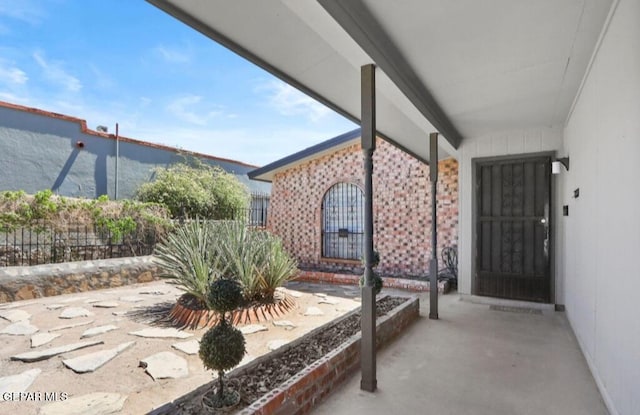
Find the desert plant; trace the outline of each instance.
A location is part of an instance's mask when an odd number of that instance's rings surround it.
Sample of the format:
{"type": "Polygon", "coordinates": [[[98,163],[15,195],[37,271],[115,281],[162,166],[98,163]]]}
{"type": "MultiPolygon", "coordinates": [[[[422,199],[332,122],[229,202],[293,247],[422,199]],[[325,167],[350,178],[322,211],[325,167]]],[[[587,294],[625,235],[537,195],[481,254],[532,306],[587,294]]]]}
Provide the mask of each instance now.
{"type": "Polygon", "coordinates": [[[207,331],[201,339],[199,350],[199,355],[205,367],[218,372],[218,385],[215,399],[212,406],[217,407],[229,406],[238,402],[240,396],[236,393],[225,393],[224,382],[224,372],[229,370],[238,365],[246,352],[246,346],[243,334],[226,319],[225,315],[239,306],[242,300],[242,289],[237,281],[225,278],[220,278],[212,283],[209,289],[208,301],[213,310],[222,315],[217,325],[207,331]]]}
{"type": "Polygon", "coordinates": [[[214,309],[209,301],[208,292],[211,283],[223,275],[236,280],[241,284],[244,302],[260,301],[265,302],[273,301],[274,290],[293,277],[297,269],[297,264],[285,250],[280,239],[265,231],[252,230],[242,221],[193,221],[179,227],[162,242],[156,246],[156,261],[163,270],[162,276],[171,280],[181,289],[198,300],[203,307],[214,309]]]}
{"type": "Polygon", "coordinates": [[[160,168],[155,171],[155,180],[140,186],[137,191],[136,196],[141,201],[159,203],[165,205],[174,217],[183,217],[207,219],[231,219],[240,212],[244,211],[248,206],[250,198],[247,188],[233,175],[224,171],[220,168],[207,165],[198,160],[192,160],[190,165],[183,163],[176,164],[168,168],[160,168]]]}
{"type": "Polygon", "coordinates": [[[169,279],[181,289],[198,300],[209,308],[207,295],[210,284],[215,278],[224,273],[225,268],[221,261],[221,257],[217,253],[216,244],[211,232],[211,226],[201,221],[196,220],[179,227],[162,242],[156,246],[155,257],[157,262],[163,270],[162,277],[169,279]]]}
{"type": "Polygon", "coordinates": [[[276,288],[281,286],[293,277],[297,271],[297,263],[288,253],[283,247],[281,239],[266,232],[261,232],[266,235],[266,242],[268,254],[267,261],[260,275],[260,294],[264,299],[269,301],[273,300],[273,296],[276,288]]]}
{"type": "Polygon", "coordinates": [[[265,231],[249,229],[243,221],[225,221],[217,224],[215,235],[224,262],[227,266],[225,270],[226,274],[236,279],[242,284],[245,301],[272,301],[275,289],[293,277],[297,269],[297,265],[295,261],[285,250],[279,238],[265,231]]]}

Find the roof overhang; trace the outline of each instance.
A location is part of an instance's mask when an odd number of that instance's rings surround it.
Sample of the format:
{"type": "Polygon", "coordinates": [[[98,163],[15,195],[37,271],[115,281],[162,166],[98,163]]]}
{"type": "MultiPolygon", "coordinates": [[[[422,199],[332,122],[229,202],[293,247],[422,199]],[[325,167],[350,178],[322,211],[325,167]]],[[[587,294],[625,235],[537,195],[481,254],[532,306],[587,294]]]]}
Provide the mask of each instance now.
{"type": "Polygon", "coordinates": [[[436,0],[407,0],[400,2],[369,0],[234,0],[147,0],[170,14],[357,123],[360,117],[360,66],[372,63],[378,65],[376,90],[378,135],[425,161],[429,159],[428,138],[429,132],[438,131],[443,137],[440,152],[454,156],[463,137],[476,136],[494,131],[563,125],[566,119],[611,6],[611,0],[497,0],[492,2],[436,0]]]}
{"type": "Polygon", "coordinates": [[[292,168],[317,158],[334,153],[340,150],[359,143],[361,138],[361,131],[359,128],[322,142],[316,145],[307,148],[264,166],[256,169],[248,173],[249,177],[254,180],[258,180],[268,182],[272,182],[276,174],[292,168]]]}

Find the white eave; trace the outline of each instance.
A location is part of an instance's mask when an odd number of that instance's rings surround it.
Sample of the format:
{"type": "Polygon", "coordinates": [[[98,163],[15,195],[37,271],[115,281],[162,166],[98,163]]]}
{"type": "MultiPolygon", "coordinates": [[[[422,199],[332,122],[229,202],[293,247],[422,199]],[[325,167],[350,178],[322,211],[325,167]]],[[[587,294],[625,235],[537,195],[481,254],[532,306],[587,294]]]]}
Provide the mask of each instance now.
{"type": "Polygon", "coordinates": [[[488,2],[473,0],[317,0],[147,0],[160,8],[354,121],[360,118],[360,66],[371,63],[377,64],[377,127],[379,135],[421,159],[428,160],[428,133],[438,130],[442,135],[440,156],[456,155],[456,149],[464,137],[478,136],[493,131],[563,125],[584,74],[610,7],[612,0],[495,0],[488,2]]]}

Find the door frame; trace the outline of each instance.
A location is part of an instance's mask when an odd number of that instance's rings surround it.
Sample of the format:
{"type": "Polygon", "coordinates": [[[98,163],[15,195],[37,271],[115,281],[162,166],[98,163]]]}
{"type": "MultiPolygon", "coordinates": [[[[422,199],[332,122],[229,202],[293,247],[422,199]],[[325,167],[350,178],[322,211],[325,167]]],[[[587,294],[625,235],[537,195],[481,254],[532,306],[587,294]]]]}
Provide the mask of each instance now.
{"type": "MultiPolygon", "coordinates": [[[[472,255],[471,262],[471,295],[477,295],[476,279],[477,269],[477,259],[478,253],[477,248],[478,226],[478,193],[477,174],[478,164],[487,162],[515,160],[544,157],[549,157],[551,163],[556,157],[557,151],[542,151],[544,152],[522,153],[497,156],[479,157],[471,159],[472,173],[472,214],[471,251],[472,255]]],[[[550,171],[549,206],[549,273],[550,295],[550,304],[556,303],[556,288],[555,233],[555,223],[557,211],[555,204],[556,185],[553,176],[550,171]]],[[[521,300],[499,299],[510,301],[521,301],[521,300]]]]}

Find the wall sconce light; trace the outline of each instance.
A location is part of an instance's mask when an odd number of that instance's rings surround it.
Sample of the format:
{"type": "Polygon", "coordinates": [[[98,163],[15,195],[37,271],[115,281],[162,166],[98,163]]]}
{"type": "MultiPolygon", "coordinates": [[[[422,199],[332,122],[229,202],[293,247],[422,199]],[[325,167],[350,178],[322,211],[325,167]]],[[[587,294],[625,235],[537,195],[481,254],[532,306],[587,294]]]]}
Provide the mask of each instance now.
{"type": "Polygon", "coordinates": [[[563,165],[568,172],[569,170],[569,157],[565,157],[563,158],[559,158],[552,162],[552,174],[556,175],[561,173],[561,165],[563,165]]]}
{"type": "Polygon", "coordinates": [[[83,149],[85,147],[85,143],[82,141],[77,141],[75,144],[78,149],[83,149]]]}

